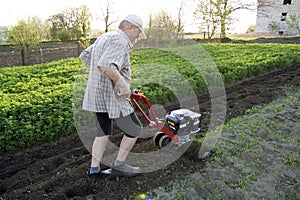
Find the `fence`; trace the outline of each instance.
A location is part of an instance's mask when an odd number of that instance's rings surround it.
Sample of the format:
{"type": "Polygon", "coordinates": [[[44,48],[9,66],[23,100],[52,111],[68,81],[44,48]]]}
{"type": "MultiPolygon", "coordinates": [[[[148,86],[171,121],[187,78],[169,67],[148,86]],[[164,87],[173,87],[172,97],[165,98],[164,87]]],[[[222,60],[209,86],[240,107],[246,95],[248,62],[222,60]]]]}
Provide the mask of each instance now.
{"type": "MultiPolygon", "coordinates": [[[[37,47],[31,50],[25,54],[25,61],[26,65],[32,65],[61,59],[71,57],[77,57],[83,49],[83,47],[77,42],[71,41],[73,42],[59,43],[43,43],[41,44],[37,47]]],[[[0,48],[0,67],[14,66],[18,66],[22,65],[22,62],[21,51],[13,48],[7,45],[1,45],[0,48]]]]}
{"type": "MultiPolygon", "coordinates": [[[[84,48],[76,41],[70,41],[68,42],[56,42],[58,43],[50,42],[46,42],[42,43],[37,47],[31,50],[25,54],[25,65],[31,65],[49,62],[65,58],[73,57],[77,57],[82,52],[84,48]]],[[[188,41],[193,40],[201,43],[210,42],[220,42],[220,38],[218,37],[212,39],[208,39],[206,33],[189,33],[177,35],[176,36],[177,39],[174,39],[176,35],[170,35],[169,31],[166,35],[161,35],[167,33],[161,33],[160,31],[159,35],[155,35],[152,37],[148,37],[148,39],[142,43],[138,43],[135,45],[135,49],[139,49],[148,46],[160,48],[163,47],[168,46],[174,42],[180,45],[184,46],[188,41]]],[[[22,60],[21,51],[13,48],[8,45],[0,45],[0,67],[18,66],[22,66],[22,60]]],[[[96,38],[90,40],[92,44],[96,38]]]]}

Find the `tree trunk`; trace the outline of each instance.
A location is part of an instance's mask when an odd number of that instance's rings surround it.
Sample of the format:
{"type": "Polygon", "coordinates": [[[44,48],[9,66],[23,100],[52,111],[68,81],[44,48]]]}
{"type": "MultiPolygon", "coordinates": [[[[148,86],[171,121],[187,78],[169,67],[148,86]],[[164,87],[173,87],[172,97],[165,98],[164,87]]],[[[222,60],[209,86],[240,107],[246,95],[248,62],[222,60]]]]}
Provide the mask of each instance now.
{"type": "Polygon", "coordinates": [[[226,36],[226,23],[224,18],[222,18],[221,21],[221,38],[225,38],[226,36]]]}
{"type": "Polygon", "coordinates": [[[25,66],[25,50],[23,49],[21,49],[21,54],[22,62],[22,66],[25,66]]]}

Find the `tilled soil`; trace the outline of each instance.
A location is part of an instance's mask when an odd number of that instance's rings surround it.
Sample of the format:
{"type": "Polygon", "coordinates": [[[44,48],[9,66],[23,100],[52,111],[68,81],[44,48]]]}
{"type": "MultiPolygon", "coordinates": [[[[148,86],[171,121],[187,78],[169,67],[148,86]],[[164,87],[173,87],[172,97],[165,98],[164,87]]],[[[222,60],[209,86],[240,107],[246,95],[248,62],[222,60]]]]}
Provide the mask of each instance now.
{"type": "MultiPolygon", "coordinates": [[[[198,156],[199,145],[193,143],[180,159],[163,169],[149,173],[142,174],[135,177],[109,177],[102,181],[92,184],[87,181],[86,173],[89,166],[91,156],[84,146],[76,133],[58,140],[54,143],[47,143],[15,153],[7,154],[0,159],[0,199],[90,199],[126,199],[138,192],[144,192],[187,176],[201,170],[205,164],[205,161],[197,158],[198,156]]],[[[288,85],[300,87],[300,63],[293,63],[283,67],[243,81],[236,84],[226,90],[227,102],[227,113],[226,120],[243,114],[245,110],[254,106],[268,103],[277,97],[283,86],[288,85]]],[[[202,133],[206,132],[209,119],[208,113],[210,105],[209,94],[201,94],[199,97],[199,107],[203,113],[202,128],[202,133]]],[[[139,141],[134,150],[135,152],[156,148],[152,143],[152,141],[143,139],[139,141]]],[[[120,139],[119,135],[112,139],[120,139]]]]}
{"type": "Polygon", "coordinates": [[[196,200],[213,199],[236,200],[245,199],[299,199],[300,195],[300,167],[299,158],[300,134],[300,88],[294,88],[286,87],[284,93],[277,99],[266,105],[260,106],[255,109],[248,110],[247,114],[236,118],[224,126],[222,130],[218,129],[212,132],[206,133],[206,138],[213,137],[215,142],[213,151],[206,159],[205,166],[201,170],[187,176],[183,179],[180,179],[167,186],[156,188],[146,193],[150,195],[154,196],[158,199],[163,199],[167,200],[174,199],[196,200]]]}

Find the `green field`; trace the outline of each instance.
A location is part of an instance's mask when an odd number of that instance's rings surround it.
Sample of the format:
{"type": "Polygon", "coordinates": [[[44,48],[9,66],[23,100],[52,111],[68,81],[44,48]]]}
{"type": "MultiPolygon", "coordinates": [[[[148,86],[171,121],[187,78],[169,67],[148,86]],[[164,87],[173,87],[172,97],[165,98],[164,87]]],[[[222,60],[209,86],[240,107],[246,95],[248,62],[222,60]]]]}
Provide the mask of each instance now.
{"type": "MultiPolygon", "coordinates": [[[[77,57],[48,63],[31,66],[19,67],[20,66],[1,68],[0,71],[0,154],[31,146],[46,141],[50,141],[62,136],[67,135],[75,131],[72,109],[72,97],[74,81],[80,79],[85,79],[87,71],[77,57]],[[78,75],[79,70],[81,72],[79,77],[78,75]]],[[[283,44],[208,44],[203,46],[205,50],[205,57],[201,58],[196,51],[201,47],[190,46],[180,47],[179,51],[185,56],[178,56],[177,50],[171,49],[149,49],[133,51],[131,56],[132,70],[132,83],[133,87],[142,84],[144,93],[152,103],[163,103],[174,100],[174,95],[171,90],[162,85],[165,80],[176,80],[180,83],[175,76],[177,72],[191,85],[195,93],[199,93],[204,92],[207,88],[206,83],[201,73],[209,73],[209,67],[215,65],[221,74],[225,85],[227,86],[239,80],[256,75],[268,70],[283,66],[291,62],[300,61],[300,45],[283,44]],[[152,72],[153,76],[147,78],[149,79],[156,77],[158,79],[144,85],[146,72],[153,69],[154,65],[159,70],[152,72]],[[175,73],[170,73],[161,69],[170,69],[175,73]],[[171,68],[159,68],[162,66],[167,66],[171,68]],[[200,66],[200,71],[196,69],[200,66]]],[[[184,89],[178,84],[179,90],[184,89]]],[[[211,75],[213,80],[215,70],[211,75]]]]}

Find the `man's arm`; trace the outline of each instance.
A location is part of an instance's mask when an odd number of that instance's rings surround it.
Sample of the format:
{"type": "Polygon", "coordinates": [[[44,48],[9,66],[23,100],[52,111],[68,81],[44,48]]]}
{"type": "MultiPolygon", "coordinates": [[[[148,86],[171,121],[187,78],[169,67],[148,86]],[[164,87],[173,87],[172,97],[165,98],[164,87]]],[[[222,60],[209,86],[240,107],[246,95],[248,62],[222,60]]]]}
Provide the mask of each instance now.
{"type": "Polygon", "coordinates": [[[117,95],[125,98],[129,98],[131,94],[130,87],[129,89],[129,84],[127,84],[125,80],[121,75],[117,69],[110,68],[99,66],[101,67],[98,67],[102,72],[103,73],[111,79],[115,86],[116,87],[117,87],[119,91],[118,91],[117,95]]]}
{"type": "Polygon", "coordinates": [[[79,57],[85,64],[89,69],[90,67],[91,59],[91,55],[93,47],[93,45],[90,46],[83,51],[79,56],[79,57]]]}

